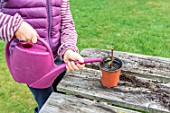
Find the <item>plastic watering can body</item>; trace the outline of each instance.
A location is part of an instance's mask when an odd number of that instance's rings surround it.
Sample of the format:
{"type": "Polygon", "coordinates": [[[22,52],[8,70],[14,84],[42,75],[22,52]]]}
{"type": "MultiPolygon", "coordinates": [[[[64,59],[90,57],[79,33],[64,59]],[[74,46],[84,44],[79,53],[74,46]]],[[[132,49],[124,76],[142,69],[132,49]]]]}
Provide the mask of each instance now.
{"type": "Polygon", "coordinates": [[[19,42],[14,48],[11,55],[9,49],[10,43],[11,43],[13,39],[11,39],[11,41],[7,43],[5,50],[6,59],[8,67],[11,73],[11,74],[16,81],[20,83],[25,83],[28,85],[30,85],[40,79],[45,75],[48,73],[55,67],[54,62],[53,56],[50,48],[46,42],[42,39],[38,38],[38,41],[41,42],[44,46],[27,42],[19,42]]]}
{"type": "MultiPolygon", "coordinates": [[[[46,88],[50,86],[59,74],[66,70],[66,64],[55,65],[53,55],[51,49],[47,43],[43,39],[39,38],[38,37],[38,41],[42,43],[42,45],[30,43],[28,42],[19,42],[14,48],[11,54],[9,50],[10,43],[11,43],[13,39],[11,39],[11,41],[7,43],[5,50],[6,59],[7,65],[9,69],[12,76],[15,80],[16,81],[20,83],[24,83],[34,88],[46,88]]],[[[102,61],[102,59],[100,58],[92,58],[90,59],[85,59],[85,62],[83,63],[98,62],[102,61]]]]}

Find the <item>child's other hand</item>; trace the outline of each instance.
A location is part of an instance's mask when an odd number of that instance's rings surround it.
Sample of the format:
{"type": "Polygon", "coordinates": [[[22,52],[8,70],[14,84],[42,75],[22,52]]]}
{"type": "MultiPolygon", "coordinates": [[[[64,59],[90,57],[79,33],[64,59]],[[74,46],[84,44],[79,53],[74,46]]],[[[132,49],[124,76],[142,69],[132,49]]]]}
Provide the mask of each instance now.
{"type": "Polygon", "coordinates": [[[37,33],[35,29],[30,25],[26,22],[22,22],[22,24],[21,25],[15,33],[16,38],[18,38],[20,40],[29,42],[36,43],[37,41],[38,34],[37,33]]]}
{"type": "Polygon", "coordinates": [[[69,70],[70,71],[79,70],[85,66],[85,64],[76,64],[73,62],[77,60],[81,63],[84,63],[84,61],[83,57],[79,54],[75,52],[74,51],[69,49],[69,50],[66,51],[64,55],[64,59],[63,59],[65,63],[67,63],[66,67],[68,71],[69,70]]]}

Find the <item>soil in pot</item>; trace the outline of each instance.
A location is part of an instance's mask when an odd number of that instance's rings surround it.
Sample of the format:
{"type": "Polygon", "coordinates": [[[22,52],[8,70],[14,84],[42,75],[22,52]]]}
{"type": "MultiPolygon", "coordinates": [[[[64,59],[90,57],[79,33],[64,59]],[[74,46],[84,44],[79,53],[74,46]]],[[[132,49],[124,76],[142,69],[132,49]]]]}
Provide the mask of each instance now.
{"type": "Polygon", "coordinates": [[[116,58],[114,58],[113,62],[110,68],[111,60],[111,58],[105,58],[100,64],[100,68],[106,71],[110,72],[114,72],[118,70],[122,67],[122,61],[120,59],[116,58]]]}

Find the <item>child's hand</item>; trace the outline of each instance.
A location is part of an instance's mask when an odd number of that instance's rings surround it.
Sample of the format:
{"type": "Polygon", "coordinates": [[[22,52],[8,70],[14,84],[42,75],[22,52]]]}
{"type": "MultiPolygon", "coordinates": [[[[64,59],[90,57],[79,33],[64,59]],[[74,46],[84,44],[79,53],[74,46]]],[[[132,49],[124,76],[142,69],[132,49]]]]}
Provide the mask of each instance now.
{"type": "Polygon", "coordinates": [[[15,33],[16,38],[18,38],[20,40],[29,42],[36,43],[37,41],[38,34],[37,33],[35,29],[34,31],[34,28],[32,26],[25,22],[21,22],[23,23],[21,25],[15,33]]]}
{"type": "Polygon", "coordinates": [[[68,64],[66,66],[67,70],[71,71],[78,70],[79,70],[85,66],[85,64],[76,64],[73,62],[77,60],[81,63],[84,63],[84,61],[83,57],[79,54],[75,52],[74,51],[69,49],[69,50],[66,51],[64,55],[64,62],[68,64]]]}

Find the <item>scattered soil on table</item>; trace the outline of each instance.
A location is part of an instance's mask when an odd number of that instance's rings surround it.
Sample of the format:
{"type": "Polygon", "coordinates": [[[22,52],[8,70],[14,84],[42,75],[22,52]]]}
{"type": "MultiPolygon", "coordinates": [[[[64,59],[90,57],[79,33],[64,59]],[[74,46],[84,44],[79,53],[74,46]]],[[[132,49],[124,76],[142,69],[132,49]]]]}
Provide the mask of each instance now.
{"type": "Polygon", "coordinates": [[[124,81],[124,85],[126,85],[126,82],[129,82],[132,88],[133,87],[143,87],[147,88],[151,86],[152,85],[148,82],[142,82],[139,78],[138,80],[135,76],[131,76],[126,74],[122,74],[120,77],[120,80],[124,81]]]}
{"type": "Polygon", "coordinates": [[[132,76],[127,74],[123,74],[120,76],[120,80],[124,83],[121,85],[129,86],[134,88],[136,87],[140,87],[149,89],[152,93],[150,94],[151,96],[150,95],[151,100],[155,100],[157,101],[163,106],[169,109],[170,111],[170,88],[166,86],[161,85],[161,82],[155,81],[147,81],[149,82],[143,81],[134,76],[132,76]]]}

